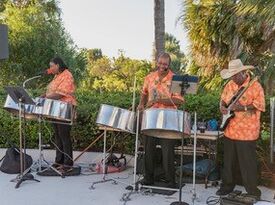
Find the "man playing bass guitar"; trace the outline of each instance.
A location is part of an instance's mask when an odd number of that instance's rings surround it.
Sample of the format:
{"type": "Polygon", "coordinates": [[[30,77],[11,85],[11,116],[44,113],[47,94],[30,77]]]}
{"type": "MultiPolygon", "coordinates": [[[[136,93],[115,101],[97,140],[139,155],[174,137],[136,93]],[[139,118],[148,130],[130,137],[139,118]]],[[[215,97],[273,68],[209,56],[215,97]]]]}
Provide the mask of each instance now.
{"type": "Polygon", "coordinates": [[[236,162],[238,159],[243,184],[248,194],[256,196],[260,198],[261,192],[257,187],[257,171],[256,148],[256,141],[259,137],[260,129],[260,114],[265,111],[265,102],[263,89],[259,82],[255,79],[252,80],[248,70],[255,68],[249,65],[245,66],[242,64],[241,60],[237,59],[229,62],[228,69],[221,70],[221,77],[224,79],[231,79],[226,85],[221,95],[220,106],[220,110],[223,115],[225,115],[229,112],[234,112],[234,117],[231,118],[224,130],[224,149],[222,179],[222,183],[220,189],[215,193],[218,195],[226,195],[233,191],[236,184],[234,173],[236,162]],[[237,92],[242,94],[238,96],[236,101],[231,98],[236,97],[237,92]],[[240,92],[240,90],[244,90],[244,92],[240,92]]]}

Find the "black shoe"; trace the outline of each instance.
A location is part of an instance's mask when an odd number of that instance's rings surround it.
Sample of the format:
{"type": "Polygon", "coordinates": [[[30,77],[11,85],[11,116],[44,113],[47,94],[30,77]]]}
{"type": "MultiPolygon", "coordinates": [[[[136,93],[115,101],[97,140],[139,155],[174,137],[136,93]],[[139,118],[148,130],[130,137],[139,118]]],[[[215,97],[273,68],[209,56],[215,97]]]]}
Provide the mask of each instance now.
{"type": "Polygon", "coordinates": [[[228,194],[232,192],[234,190],[232,189],[219,188],[221,189],[217,190],[216,195],[223,196],[228,194]]]}
{"type": "Polygon", "coordinates": [[[246,197],[251,199],[252,201],[254,198],[254,203],[256,203],[256,202],[261,200],[261,198],[258,194],[258,196],[254,194],[251,194],[245,193],[241,195],[244,197],[246,197]]]}
{"type": "Polygon", "coordinates": [[[56,162],[51,165],[51,166],[56,169],[58,169],[63,166],[63,164],[57,163],[56,162]]]}
{"type": "Polygon", "coordinates": [[[65,165],[64,165],[58,170],[62,173],[67,173],[73,171],[73,166],[65,165]]]}
{"type": "Polygon", "coordinates": [[[257,188],[256,189],[255,191],[250,193],[251,192],[247,193],[248,196],[252,196],[253,197],[257,200],[259,201],[261,198],[261,190],[257,188]]]}

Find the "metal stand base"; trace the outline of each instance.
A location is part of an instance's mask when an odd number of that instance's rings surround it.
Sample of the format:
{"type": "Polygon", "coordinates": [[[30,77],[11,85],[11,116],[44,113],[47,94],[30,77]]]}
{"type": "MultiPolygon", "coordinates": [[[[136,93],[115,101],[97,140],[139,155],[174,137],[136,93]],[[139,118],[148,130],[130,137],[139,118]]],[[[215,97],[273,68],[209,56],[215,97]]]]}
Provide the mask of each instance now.
{"type": "Polygon", "coordinates": [[[16,182],[15,188],[19,188],[22,183],[23,182],[28,180],[33,181],[40,182],[39,180],[35,179],[33,175],[30,173],[27,172],[30,170],[26,170],[23,174],[22,176],[21,174],[16,177],[16,178],[11,180],[11,182],[16,182]]]}
{"type": "Polygon", "coordinates": [[[39,131],[38,129],[39,146],[39,159],[33,164],[36,165],[37,163],[38,167],[36,169],[38,173],[42,173],[50,169],[57,173],[59,175],[63,178],[65,178],[64,174],[51,165],[50,164],[50,163],[45,160],[43,152],[42,137],[41,127],[42,121],[42,116],[39,116],[38,119],[39,131]],[[45,167],[42,171],[42,166],[43,162],[45,165],[45,167]]]}
{"type": "Polygon", "coordinates": [[[19,188],[19,186],[20,186],[22,182],[29,180],[33,181],[40,182],[39,180],[35,179],[34,180],[34,176],[32,174],[28,173],[24,175],[18,180],[18,182],[16,184],[15,188],[19,188]]]}
{"type": "Polygon", "coordinates": [[[179,202],[173,202],[169,205],[189,205],[189,204],[185,202],[181,202],[177,201],[179,202]]]}
{"type": "Polygon", "coordinates": [[[112,184],[117,185],[118,184],[116,180],[112,179],[104,179],[102,180],[91,183],[93,184],[90,186],[91,191],[92,190],[96,189],[95,188],[94,185],[97,184],[108,182],[110,182],[111,180],[112,184]]]}
{"type": "Polygon", "coordinates": [[[125,183],[118,180],[110,177],[111,178],[107,179],[107,174],[108,172],[106,168],[106,146],[107,142],[106,144],[107,131],[105,127],[104,132],[104,142],[103,155],[103,159],[102,163],[103,163],[102,169],[103,177],[102,175],[102,180],[97,181],[92,183],[92,185],[90,187],[91,190],[95,189],[94,185],[96,184],[108,182],[112,181],[114,185],[118,184],[118,182],[126,185],[130,185],[127,183],[125,183]]]}

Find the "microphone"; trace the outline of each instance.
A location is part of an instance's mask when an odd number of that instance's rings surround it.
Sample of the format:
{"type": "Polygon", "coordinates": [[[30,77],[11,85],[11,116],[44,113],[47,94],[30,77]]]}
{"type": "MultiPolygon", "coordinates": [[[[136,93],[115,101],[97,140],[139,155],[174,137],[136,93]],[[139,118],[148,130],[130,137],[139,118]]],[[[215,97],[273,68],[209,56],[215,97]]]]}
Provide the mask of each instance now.
{"type": "Polygon", "coordinates": [[[53,69],[49,68],[43,71],[38,72],[37,75],[41,75],[42,76],[54,74],[53,71],[53,69]]]}

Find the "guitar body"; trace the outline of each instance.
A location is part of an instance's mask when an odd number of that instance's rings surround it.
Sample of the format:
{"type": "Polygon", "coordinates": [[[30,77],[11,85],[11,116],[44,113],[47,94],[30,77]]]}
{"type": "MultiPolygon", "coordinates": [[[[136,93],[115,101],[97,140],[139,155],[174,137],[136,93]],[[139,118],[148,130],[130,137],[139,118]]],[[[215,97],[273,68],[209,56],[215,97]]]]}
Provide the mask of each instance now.
{"type": "Polygon", "coordinates": [[[224,131],[229,123],[229,122],[235,115],[233,111],[228,111],[228,113],[223,115],[222,118],[222,122],[220,126],[220,130],[223,131],[224,131]]]}

